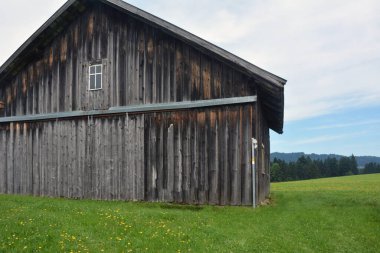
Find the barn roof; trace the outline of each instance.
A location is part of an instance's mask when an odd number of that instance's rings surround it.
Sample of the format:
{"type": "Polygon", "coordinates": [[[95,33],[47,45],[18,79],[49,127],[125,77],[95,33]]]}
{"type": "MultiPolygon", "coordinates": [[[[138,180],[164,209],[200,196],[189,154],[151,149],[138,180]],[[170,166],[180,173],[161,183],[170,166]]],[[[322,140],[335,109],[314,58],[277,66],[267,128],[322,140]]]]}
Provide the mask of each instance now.
{"type": "Polygon", "coordinates": [[[73,20],[79,15],[84,12],[92,2],[101,2],[127,14],[141,21],[151,25],[169,34],[207,54],[215,57],[229,65],[253,78],[258,85],[259,89],[259,96],[262,102],[264,115],[268,122],[269,127],[278,133],[282,133],[283,127],[284,105],[284,87],[286,80],[256,66],[223,49],[192,34],[172,24],[157,17],[120,0],[68,0],[58,11],[35,32],[0,68],[0,82],[11,78],[36,54],[43,50],[51,41],[58,34],[73,20]]]}

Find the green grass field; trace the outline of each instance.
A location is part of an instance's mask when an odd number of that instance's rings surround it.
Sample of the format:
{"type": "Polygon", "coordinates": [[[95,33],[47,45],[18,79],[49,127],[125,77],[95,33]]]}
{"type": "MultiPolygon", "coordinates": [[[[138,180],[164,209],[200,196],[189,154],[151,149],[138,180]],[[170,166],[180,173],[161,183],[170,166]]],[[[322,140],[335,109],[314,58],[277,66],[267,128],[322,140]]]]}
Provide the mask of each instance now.
{"type": "Polygon", "coordinates": [[[0,252],[380,252],[380,174],[375,174],[284,183],[272,184],[272,204],[255,209],[244,207],[205,207],[159,204],[92,201],[84,201],[0,195],[0,252]]]}

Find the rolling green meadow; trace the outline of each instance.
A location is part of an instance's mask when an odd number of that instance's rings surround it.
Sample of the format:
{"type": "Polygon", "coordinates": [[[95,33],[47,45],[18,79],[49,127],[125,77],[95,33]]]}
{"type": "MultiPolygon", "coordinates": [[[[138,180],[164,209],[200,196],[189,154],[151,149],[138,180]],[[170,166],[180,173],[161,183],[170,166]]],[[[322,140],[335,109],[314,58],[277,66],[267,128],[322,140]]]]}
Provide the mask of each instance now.
{"type": "Polygon", "coordinates": [[[247,207],[192,206],[152,203],[135,203],[56,199],[21,196],[0,195],[0,252],[380,252],[380,174],[373,174],[272,184],[271,204],[254,209],[247,207]]]}

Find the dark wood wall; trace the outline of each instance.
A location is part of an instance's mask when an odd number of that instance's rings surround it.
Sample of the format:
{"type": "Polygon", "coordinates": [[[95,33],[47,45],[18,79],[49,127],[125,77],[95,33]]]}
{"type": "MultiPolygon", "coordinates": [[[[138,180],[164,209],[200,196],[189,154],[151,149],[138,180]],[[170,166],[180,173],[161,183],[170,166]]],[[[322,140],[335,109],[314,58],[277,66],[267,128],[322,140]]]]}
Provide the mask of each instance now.
{"type": "Polygon", "coordinates": [[[110,107],[137,104],[183,101],[255,95],[256,91],[254,81],[229,66],[170,36],[157,29],[119,12],[105,5],[100,4],[85,12],[70,25],[31,62],[16,75],[12,82],[0,84],[2,90],[0,94],[4,97],[5,109],[1,116],[10,116],[94,109],[106,109],[110,107]],[[97,61],[104,63],[103,89],[98,91],[88,91],[88,65],[97,61]]]}
{"type": "MultiPolygon", "coordinates": [[[[0,193],[14,193],[82,198],[163,201],[241,205],[252,204],[251,137],[257,138],[267,149],[265,161],[261,161],[260,150],[257,154],[258,167],[268,166],[268,173],[256,172],[258,202],[264,200],[269,193],[269,130],[259,105],[252,104],[183,111],[113,116],[109,117],[85,118],[27,123],[0,123],[0,193]]],[[[99,4],[87,10],[67,27],[33,59],[8,83],[0,83],[0,100],[5,101],[5,108],[0,112],[0,116],[13,116],[82,110],[105,109],[116,106],[248,96],[257,95],[255,81],[214,57],[204,53],[155,28],[104,5],[99,4]],[[98,91],[88,91],[88,65],[99,61],[103,63],[103,89],[98,91]]]]}
{"type": "Polygon", "coordinates": [[[269,128],[263,114],[261,100],[257,101],[257,108],[256,130],[255,130],[257,134],[255,135],[258,142],[256,153],[257,165],[256,169],[257,179],[257,186],[256,195],[258,203],[266,200],[270,195],[270,139],[269,128]]]}
{"type": "Polygon", "coordinates": [[[158,201],[186,203],[206,203],[226,205],[250,205],[252,201],[252,186],[251,153],[252,123],[255,112],[253,104],[243,106],[229,106],[198,110],[114,116],[110,117],[84,118],[73,120],[2,124],[0,130],[0,193],[17,194],[28,194],[59,197],[158,201]]]}

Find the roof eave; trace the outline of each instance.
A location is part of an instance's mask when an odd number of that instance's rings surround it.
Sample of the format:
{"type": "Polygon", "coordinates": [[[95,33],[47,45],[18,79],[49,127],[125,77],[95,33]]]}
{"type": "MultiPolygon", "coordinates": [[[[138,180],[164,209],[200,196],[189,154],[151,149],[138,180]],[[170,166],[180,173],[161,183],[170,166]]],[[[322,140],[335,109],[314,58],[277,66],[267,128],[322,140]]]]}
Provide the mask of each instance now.
{"type": "Polygon", "coordinates": [[[35,32],[10,56],[3,65],[0,66],[0,82],[5,76],[6,78],[7,73],[6,73],[8,69],[11,65],[32,42],[39,36],[49,27],[55,22],[57,18],[67,11],[67,9],[71,7],[78,0],[69,0],[60,8],[35,32]]]}

